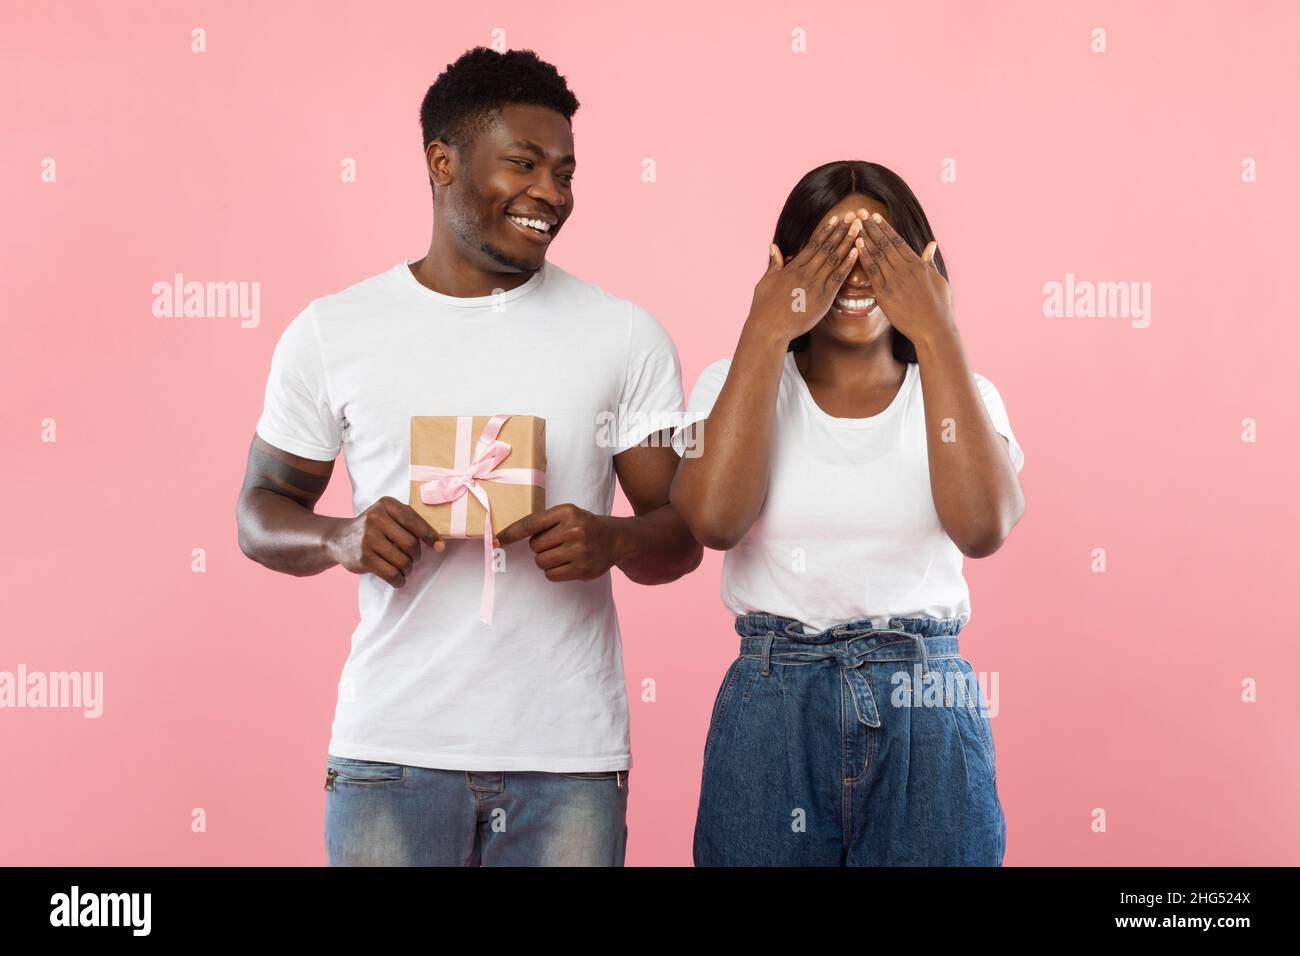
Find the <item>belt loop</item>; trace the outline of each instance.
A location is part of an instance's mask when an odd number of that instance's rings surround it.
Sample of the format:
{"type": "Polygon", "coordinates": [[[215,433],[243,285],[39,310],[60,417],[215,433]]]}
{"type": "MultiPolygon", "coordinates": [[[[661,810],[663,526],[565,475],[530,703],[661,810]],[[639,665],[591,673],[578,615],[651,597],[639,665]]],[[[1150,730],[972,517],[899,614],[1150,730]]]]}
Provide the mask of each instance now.
{"type": "Polygon", "coordinates": [[[770,631],[764,639],[761,655],[761,660],[760,673],[765,678],[769,676],[770,668],[770,653],[775,639],[774,632],[770,631]]]}
{"type": "Polygon", "coordinates": [[[914,634],[920,649],[921,671],[923,680],[928,678],[930,672],[928,660],[928,654],[925,641],[925,636],[922,634],[914,634]]]}

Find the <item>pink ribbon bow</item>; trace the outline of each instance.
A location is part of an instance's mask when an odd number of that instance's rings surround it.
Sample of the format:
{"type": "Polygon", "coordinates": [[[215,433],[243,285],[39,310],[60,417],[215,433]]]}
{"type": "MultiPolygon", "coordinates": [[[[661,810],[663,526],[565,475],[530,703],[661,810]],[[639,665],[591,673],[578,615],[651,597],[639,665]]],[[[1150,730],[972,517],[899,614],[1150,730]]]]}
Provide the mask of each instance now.
{"type": "Polygon", "coordinates": [[[467,537],[467,492],[475,497],[484,508],[484,577],[480,606],[480,621],[491,625],[494,605],[494,572],[492,567],[493,533],[489,498],[479,483],[485,481],[545,487],[545,472],[528,468],[497,468],[511,453],[511,445],[496,438],[510,415],[500,414],[491,417],[478,440],[471,459],[470,444],[473,420],[470,416],[457,416],[454,468],[447,468],[411,464],[409,480],[422,482],[420,496],[425,505],[451,502],[450,537],[467,537]]]}

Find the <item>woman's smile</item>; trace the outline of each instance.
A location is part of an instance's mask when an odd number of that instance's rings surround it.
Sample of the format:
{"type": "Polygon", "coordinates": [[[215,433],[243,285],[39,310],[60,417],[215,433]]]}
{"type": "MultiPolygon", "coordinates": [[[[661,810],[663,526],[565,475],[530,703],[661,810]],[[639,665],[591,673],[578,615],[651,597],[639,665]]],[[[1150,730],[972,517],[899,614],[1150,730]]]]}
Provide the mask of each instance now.
{"type": "Polygon", "coordinates": [[[852,294],[844,294],[839,296],[834,300],[832,308],[845,317],[856,318],[869,316],[877,309],[876,300],[869,292],[857,292],[852,294]]]}

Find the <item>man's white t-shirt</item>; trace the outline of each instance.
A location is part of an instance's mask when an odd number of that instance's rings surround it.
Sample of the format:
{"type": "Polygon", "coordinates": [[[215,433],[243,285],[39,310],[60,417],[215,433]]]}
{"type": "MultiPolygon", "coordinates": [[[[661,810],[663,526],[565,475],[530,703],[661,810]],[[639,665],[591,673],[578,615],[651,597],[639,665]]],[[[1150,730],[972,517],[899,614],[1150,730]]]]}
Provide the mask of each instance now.
{"type": "MultiPolygon", "coordinates": [[[[596,514],[609,514],[615,490],[614,457],[681,415],[682,394],[678,354],[662,326],[649,312],[549,263],[514,290],[463,299],[437,293],[417,282],[405,259],[386,271],[312,302],[286,327],[275,350],[257,433],[265,442],[298,456],[327,461],[344,451],[357,514],[385,495],[408,501],[410,416],[530,415],[546,419],[546,507],[569,502],[596,514]]],[[[619,629],[609,575],[590,581],[548,581],[525,540],[504,547],[505,570],[496,572],[493,624],[478,620],[484,563],[482,539],[448,539],[443,554],[425,545],[403,588],[395,589],[373,574],[359,576],[360,618],[342,674],[329,752],[338,756],[458,770],[606,771],[631,767],[628,718],[619,629]]]]}
{"type": "MultiPolygon", "coordinates": [[[[884,626],[890,617],[970,618],[969,590],[962,573],[963,555],[942,528],[932,498],[922,389],[918,364],[910,363],[898,393],[887,409],[869,418],[849,419],[830,416],[816,404],[796,364],[794,351],[786,354],[777,396],[767,494],[758,518],[742,540],[724,555],[721,591],[724,604],[733,613],[765,612],[797,619],[815,631],[862,618],[884,626]]],[[[686,451],[683,428],[708,416],[726,380],[731,360],[723,358],[704,369],[692,390],[682,425],[673,435],[673,445],[680,455],[686,451]]],[[[996,431],[1005,436],[1016,472],[1023,467],[1023,457],[999,394],[989,379],[973,374],[996,431]]],[[[698,431],[707,455],[708,423],[698,431]]]]}

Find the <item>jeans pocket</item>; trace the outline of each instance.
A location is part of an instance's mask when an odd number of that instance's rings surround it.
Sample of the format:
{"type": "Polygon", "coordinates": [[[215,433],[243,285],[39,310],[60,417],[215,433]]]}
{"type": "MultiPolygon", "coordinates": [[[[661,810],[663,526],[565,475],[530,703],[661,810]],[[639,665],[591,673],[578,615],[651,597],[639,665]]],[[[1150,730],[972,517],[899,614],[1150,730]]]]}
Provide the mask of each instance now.
{"type": "Polygon", "coordinates": [[[334,789],[335,785],[342,784],[371,787],[401,784],[407,779],[407,767],[400,764],[329,755],[327,761],[325,789],[334,789]]]}
{"type": "Polygon", "coordinates": [[[608,771],[574,772],[557,772],[557,776],[582,780],[606,780],[613,781],[617,779],[625,779],[630,772],[627,770],[610,770],[608,771]]]}
{"type": "Polygon", "coordinates": [[[991,772],[996,775],[995,751],[992,738],[992,730],[986,712],[983,695],[973,667],[968,660],[959,657],[950,661],[956,675],[957,691],[968,714],[991,772]]]}
{"type": "Polygon", "coordinates": [[[723,723],[741,675],[746,658],[738,656],[732,663],[725,674],[714,705],[706,739],[703,762],[707,767],[709,756],[723,723]]]}

